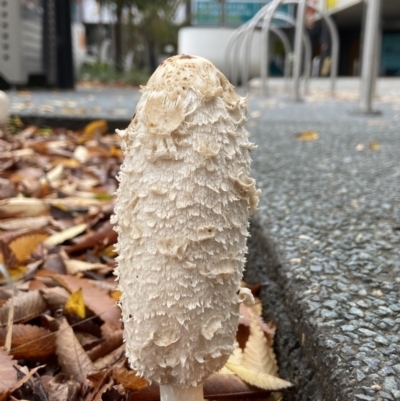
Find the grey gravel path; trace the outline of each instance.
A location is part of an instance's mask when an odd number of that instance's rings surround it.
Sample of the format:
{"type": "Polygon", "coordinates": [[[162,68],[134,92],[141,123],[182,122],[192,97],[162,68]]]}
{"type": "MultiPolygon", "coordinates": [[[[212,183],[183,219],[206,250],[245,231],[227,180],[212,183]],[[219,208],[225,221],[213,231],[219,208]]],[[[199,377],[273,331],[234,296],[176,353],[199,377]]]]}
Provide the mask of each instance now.
{"type": "MultiPolygon", "coordinates": [[[[253,172],[262,194],[253,230],[256,234],[250,245],[251,250],[257,245],[260,256],[247,273],[247,279],[266,283],[260,297],[270,304],[266,314],[275,319],[278,325],[277,350],[284,378],[295,382],[298,387],[287,399],[302,401],[365,401],[400,400],[400,80],[384,80],[379,83],[380,93],[376,108],[383,113],[376,116],[363,116],[352,113],[357,109],[358,82],[354,80],[340,80],[338,101],[327,98],[327,81],[320,80],[311,86],[311,94],[302,103],[293,103],[284,93],[281,81],[272,81],[273,97],[263,98],[254,92],[249,101],[250,117],[248,127],[251,139],[260,146],[253,153],[253,172]],[[296,134],[308,130],[318,132],[319,140],[303,142],[296,138],[296,134]]],[[[10,93],[12,113],[31,118],[55,118],[81,122],[86,119],[105,118],[123,126],[131,117],[139,96],[138,91],[81,89],[73,93],[34,92],[30,93],[10,93]]]]}
{"type": "MultiPolygon", "coordinates": [[[[267,264],[267,270],[273,270],[274,279],[284,294],[285,309],[300,342],[302,351],[314,372],[321,400],[400,400],[400,126],[399,117],[400,101],[376,104],[383,114],[376,117],[354,115],[348,112],[356,109],[356,103],[330,101],[295,104],[279,96],[269,101],[255,95],[250,102],[250,138],[260,146],[253,154],[253,169],[258,185],[263,191],[256,219],[262,228],[273,263],[267,264]],[[317,131],[319,139],[312,142],[300,142],[294,134],[307,130],[317,131]]],[[[298,371],[291,379],[300,384],[304,379],[298,371]]],[[[294,399],[316,399],[310,393],[300,395],[294,399]]],[[[279,327],[280,316],[275,314],[279,327]]],[[[256,277],[262,280],[263,272],[256,277]]]]}

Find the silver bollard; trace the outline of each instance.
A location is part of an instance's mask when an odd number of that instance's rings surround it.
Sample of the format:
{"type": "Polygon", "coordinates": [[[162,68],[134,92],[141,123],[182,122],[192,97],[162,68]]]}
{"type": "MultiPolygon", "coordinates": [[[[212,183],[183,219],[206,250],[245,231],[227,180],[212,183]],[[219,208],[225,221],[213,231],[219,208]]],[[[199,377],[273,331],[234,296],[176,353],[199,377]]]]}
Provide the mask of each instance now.
{"type": "Polygon", "coordinates": [[[300,0],[298,5],[296,23],[295,41],[294,52],[294,71],[293,76],[294,80],[293,87],[293,97],[295,101],[301,101],[300,90],[300,80],[302,61],[302,43],[304,32],[304,23],[306,4],[306,0],[300,0]]]}

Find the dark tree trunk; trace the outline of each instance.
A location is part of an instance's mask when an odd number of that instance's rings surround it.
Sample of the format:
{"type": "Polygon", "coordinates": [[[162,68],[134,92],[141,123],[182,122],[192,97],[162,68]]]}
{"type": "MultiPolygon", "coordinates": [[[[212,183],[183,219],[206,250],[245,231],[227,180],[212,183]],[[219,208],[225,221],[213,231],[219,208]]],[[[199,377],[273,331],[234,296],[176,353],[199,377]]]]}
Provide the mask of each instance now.
{"type": "Polygon", "coordinates": [[[158,55],[156,50],[156,46],[153,40],[151,38],[147,40],[148,46],[149,58],[149,62],[151,70],[154,71],[157,69],[158,65],[158,55]]]}
{"type": "Polygon", "coordinates": [[[123,62],[122,36],[122,13],[123,9],[122,5],[117,5],[116,14],[116,18],[117,18],[115,26],[115,67],[118,72],[123,72],[124,63],[123,62]]]}

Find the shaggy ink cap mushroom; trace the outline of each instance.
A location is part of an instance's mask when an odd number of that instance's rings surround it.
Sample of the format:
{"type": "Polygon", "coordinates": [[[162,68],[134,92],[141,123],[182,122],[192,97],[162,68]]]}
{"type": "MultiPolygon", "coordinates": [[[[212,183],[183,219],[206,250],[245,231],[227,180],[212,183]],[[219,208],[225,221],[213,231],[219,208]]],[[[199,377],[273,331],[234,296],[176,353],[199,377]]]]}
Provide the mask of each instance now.
{"type": "Polygon", "coordinates": [[[121,137],[124,160],[118,176],[119,184],[113,222],[118,233],[118,265],[116,272],[122,293],[121,305],[127,356],[133,369],[150,381],[155,381],[161,385],[186,388],[199,386],[212,373],[221,369],[234,349],[234,342],[238,324],[240,302],[251,297],[240,285],[247,250],[248,218],[257,205],[259,193],[252,178],[248,177],[251,160],[248,152],[255,147],[250,143],[244,125],[247,119],[247,99],[239,96],[223,74],[210,62],[200,57],[182,55],[172,57],[163,62],[141,90],[142,94],[133,119],[127,129],[118,132],[121,137]]]}

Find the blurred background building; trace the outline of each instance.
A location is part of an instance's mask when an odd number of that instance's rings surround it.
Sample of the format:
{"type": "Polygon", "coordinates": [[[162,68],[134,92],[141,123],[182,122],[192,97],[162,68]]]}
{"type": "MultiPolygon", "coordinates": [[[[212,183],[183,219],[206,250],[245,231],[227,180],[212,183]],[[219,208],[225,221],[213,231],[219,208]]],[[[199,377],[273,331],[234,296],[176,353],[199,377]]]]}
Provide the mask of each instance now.
{"type": "MultiPolygon", "coordinates": [[[[226,43],[233,30],[253,17],[260,8],[267,4],[269,0],[0,0],[0,87],[31,84],[50,87],[73,88],[75,80],[122,81],[129,84],[141,84],[164,58],[177,53],[195,53],[210,59],[222,69],[226,43]]],[[[366,0],[308,0],[311,4],[330,13],[338,28],[340,37],[340,57],[339,74],[349,76],[359,75],[365,20],[366,0]]],[[[382,0],[380,68],[380,76],[400,76],[400,0],[382,0]]],[[[331,45],[327,29],[312,9],[308,8],[306,12],[306,27],[312,41],[314,60],[319,60],[319,67],[315,69],[315,75],[325,75],[323,59],[329,59],[331,45]]],[[[282,44],[272,36],[270,74],[282,75],[282,44]]],[[[281,21],[276,22],[293,41],[293,28],[281,21]]],[[[295,7],[291,5],[281,6],[279,11],[290,16],[295,16],[295,7]]],[[[259,58],[259,40],[256,33],[253,54],[259,58]]],[[[255,57],[254,66],[259,61],[255,57]]],[[[257,68],[253,74],[257,76],[257,68]]]]}

